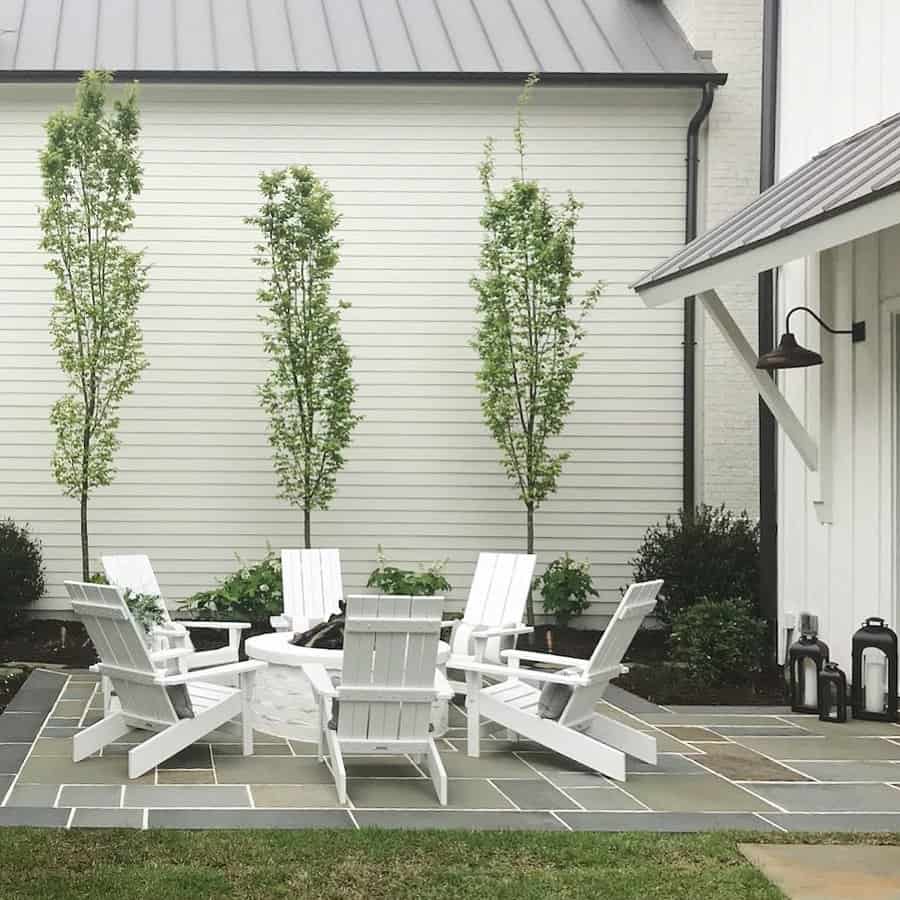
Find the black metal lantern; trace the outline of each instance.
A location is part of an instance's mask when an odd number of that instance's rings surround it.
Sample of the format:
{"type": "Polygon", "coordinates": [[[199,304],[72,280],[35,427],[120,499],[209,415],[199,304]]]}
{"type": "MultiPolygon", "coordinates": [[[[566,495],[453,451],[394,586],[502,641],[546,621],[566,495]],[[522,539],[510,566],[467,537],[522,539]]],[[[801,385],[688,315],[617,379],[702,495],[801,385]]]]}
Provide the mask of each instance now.
{"type": "Polygon", "coordinates": [[[790,646],[788,655],[789,659],[790,698],[791,708],[793,712],[818,714],[818,677],[829,657],[829,647],[814,635],[803,634],[798,641],[790,646]]]}
{"type": "Polygon", "coordinates": [[[826,662],[818,677],[818,705],[819,719],[823,721],[840,722],[847,722],[847,680],[845,674],[835,662],[826,662]]]}
{"type": "Polygon", "coordinates": [[[898,639],[896,633],[887,626],[882,618],[872,617],[866,619],[861,628],[852,637],[852,705],[854,718],[892,722],[897,722],[898,662],[898,639]]]}

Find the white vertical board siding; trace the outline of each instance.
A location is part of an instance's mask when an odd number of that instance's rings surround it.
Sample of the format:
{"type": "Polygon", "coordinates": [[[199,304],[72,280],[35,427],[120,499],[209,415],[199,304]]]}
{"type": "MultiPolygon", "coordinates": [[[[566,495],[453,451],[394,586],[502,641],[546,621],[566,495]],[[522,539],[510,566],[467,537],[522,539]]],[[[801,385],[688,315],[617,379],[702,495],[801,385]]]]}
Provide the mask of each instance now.
{"type": "MultiPolygon", "coordinates": [[[[790,323],[804,346],[820,347],[826,363],[820,369],[779,372],[779,382],[790,402],[821,444],[823,472],[810,475],[792,446],[781,436],[779,455],[779,595],[781,612],[810,611],[820,615],[822,635],[840,664],[850,666],[850,636],[865,616],[881,615],[896,625],[898,613],[893,573],[896,562],[895,511],[896,425],[887,400],[896,347],[882,336],[886,305],[900,293],[900,231],[891,229],[824,253],[819,260],[796,261],[780,269],[779,302],[782,312],[802,303],[819,310],[835,327],[846,328],[853,319],[867,321],[867,342],[853,346],[846,337],[828,337],[812,320],[799,314],[790,323]]],[[[786,176],[824,148],[900,110],[900,59],[894,50],[900,33],[900,5],[888,0],[793,0],[782,5],[779,135],[779,177],[786,176]]]]}
{"type": "MultiPolygon", "coordinates": [[[[479,255],[481,198],[477,169],[486,135],[497,137],[500,177],[515,171],[510,136],[517,89],[492,87],[350,87],[336,86],[143,86],[141,93],[145,177],[133,237],[153,268],[140,312],[150,367],[123,406],[118,478],[90,501],[92,553],[148,552],[167,596],[179,600],[234,569],[234,552],[251,561],[272,547],[300,545],[302,514],[278,498],[256,388],[268,370],[259,335],[258,272],[250,261],[256,236],[242,218],[255,212],[259,170],[306,163],[327,181],[343,216],[335,295],[354,304],[344,315],[362,415],[331,510],[313,514],[313,544],[340,547],[347,591],[362,588],[380,542],[399,565],[448,557],[454,599],[462,602],[479,550],[522,550],[525,517],[482,423],[474,376],[474,294],[468,284],[479,255]]],[[[540,565],[566,550],[591,559],[604,610],[630,578],[629,561],[645,528],[679,506],[681,469],[681,314],[678,309],[646,311],[626,285],[680,245],[683,227],[685,125],[696,103],[696,90],[540,88],[528,113],[528,170],[560,200],[569,187],[585,205],[576,253],[586,281],[603,278],[608,289],[590,321],[565,446],[572,451],[558,494],[537,513],[537,542],[540,565]]],[[[0,512],[31,523],[44,545],[50,583],[45,608],[64,608],[62,580],[79,573],[77,502],[62,498],[50,475],[51,433],[46,416],[62,385],[46,333],[52,286],[38,251],[39,156],[43,122],[52,109],[71,102],[71,87],[6,85],[0,88],[0,279],[4,307],[0,330],[3,436],[0,444],[0,512]]]]}

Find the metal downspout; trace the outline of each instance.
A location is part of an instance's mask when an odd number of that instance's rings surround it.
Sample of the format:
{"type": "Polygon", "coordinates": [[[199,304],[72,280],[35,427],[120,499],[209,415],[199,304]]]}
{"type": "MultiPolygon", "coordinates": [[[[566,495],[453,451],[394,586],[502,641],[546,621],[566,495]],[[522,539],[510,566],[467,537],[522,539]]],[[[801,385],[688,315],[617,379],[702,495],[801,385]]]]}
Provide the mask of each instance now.
{"type": "MultiPolygon", "coordinates": [[[[759,496],[760,526],[760,598],[761,612],[768,622],[771,657],[775,661],[777,653],[778,580],[777,507],[777,429],[775,418],[761,398],[759,404],[759,496]]],[[[760,171],[760,192],[774,185],[776,173],[776,151],[780,0],[765,0],[763,12],[760,171]]],[[[775,342],[775,271],[769,270],[758,275],[758,340],[760,356],[773,349],[775,342]]]]}
{"type": "MultiPolygon", "coordinates": [[[[683,348],[683,486],[682,509],[685,517],[692,518],[696,503],[696,370],[696,298],[690,295],[684,302],[683,348]]],[[[700,103],[687,128],[685,244],[697,237],[699,176],[699,132],[709,113],[714,99],[714,85],[707,81],[703,86],[700,103]]]]}

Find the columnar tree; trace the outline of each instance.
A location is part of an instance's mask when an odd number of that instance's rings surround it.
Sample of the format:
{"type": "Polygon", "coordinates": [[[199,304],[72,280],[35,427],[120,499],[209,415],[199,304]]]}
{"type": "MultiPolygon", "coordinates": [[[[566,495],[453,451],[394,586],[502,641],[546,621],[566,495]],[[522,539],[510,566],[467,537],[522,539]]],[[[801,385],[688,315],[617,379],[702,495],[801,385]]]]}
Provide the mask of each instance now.
{"type": "Polygon", "coordinates": [[[266,273],[257,297],[266,309],[261,318],[265,322],[264,345],[274,365],[260,391],[261,403],[269,418],[269,440],[282,497],[303,510],[305,547],[311,547],[311,511],[328,507],[336,492],[336,475],[344,463],[344,452],[360,417],[352,414],[356,387],[351,375],[352,358],[340,332],[340,310],[348,305],[330,303],[331,278],[338,261],[339,244],[334,235],[339,219],[331,193],[308,167],[294,167],[261,175],[259,185],[263,200],[257,216],[246,219],[263,233],[255,261],[266,273]]]}
{"type": "Polygon", "coordinates": [[[138,105],[135,87],[129,87],[108,109],[108,90],[113,76],[104,72],[87,72],[79,82],[73,109],[55,112],[46,122],[47,144],[40,158],[45,204],[40,213],[41,247],[51,255],[47,267],[56,280],[49,330],[67,383],[66,393],[54,404],[49,418],[57,434],[51,469],[64,494],[80,500],[82,576],[89,578],[88,500],[95,488],[109,485],[113,478],[120,404],[133,388],[146,364],[136,312],[147,282],[142,253],[127,248],[122,241],[134,219],[133,199],[141,190],[138,105]]]}
{"type": "MultiPolygon", "coordinates": [[[[534,512],[554,490],[568,454],[554,445],[572,408],[571,386],[582,355],[576,350],[584,334],[583,318],[599,299],[601,284],[591,287],[579,301],[573,297],[573,284],[581,275],[574,265],[575,231],[581,206],[571,194],[557,207],[536,181],[525,177],[524,107],[538,78],[530,76],[519,99],[514,136],[520,170],[504,190],[496,193],[493,186],[495,170],[493,142],[488,140],[480,173],[485,202],[481,220],[484,234],[480,257],[481,274],[470,281],[478,297],[479,326],[473,343],[481,362],[477,377],[484,420],[502,452],[502,463],[526,509],[526,552],[534,553],[534,512]]],[[[533,602],[529,596],[527,618],[533,624],[533,602]]]]}

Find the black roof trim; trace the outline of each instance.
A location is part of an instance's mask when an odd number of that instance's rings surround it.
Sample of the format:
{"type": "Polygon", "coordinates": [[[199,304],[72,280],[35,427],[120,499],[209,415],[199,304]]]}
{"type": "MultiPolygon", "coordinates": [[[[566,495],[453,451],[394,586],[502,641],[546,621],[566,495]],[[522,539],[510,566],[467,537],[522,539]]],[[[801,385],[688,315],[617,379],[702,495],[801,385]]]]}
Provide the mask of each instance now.
{"type": "MultiPolygon", "coordinates": [[[[814,226],[842,214],[875,201],[889,195],[900,191],[900,181],[896,181],[882,188],[856,198],[842,205],[830,208],[815,216],[799,221],[772,234],[746,244],[742,244],[729,250],[659,277],[639,284],[638,291],[658,286],[692,273],[699,271],[779,240],[790,235],[814,226]]],[[[702,239],[702,234],[697,240],[702,239]]]]}
{"type": "MultiPolygon", "coordinates": [[[[391,84],[521,84],[530,73],[524,72],[375,72],[219,71],[128,70],[115,72],[117,81],[135,80],[147,83],[259,84],[292,84],[333,82],[391,84]]],[[[708,83],[719,86],[726,84],[728,73],[554,73],[540,74],[541,83],[550,85],[701,86],[708,83]]],[[[0,70],[0,83],[70,83],[79,79],[83,72],[79,70],[9,70],[0,70]]]]}

